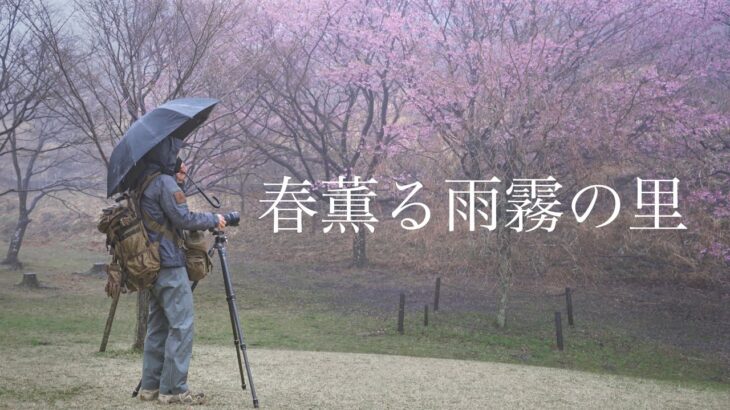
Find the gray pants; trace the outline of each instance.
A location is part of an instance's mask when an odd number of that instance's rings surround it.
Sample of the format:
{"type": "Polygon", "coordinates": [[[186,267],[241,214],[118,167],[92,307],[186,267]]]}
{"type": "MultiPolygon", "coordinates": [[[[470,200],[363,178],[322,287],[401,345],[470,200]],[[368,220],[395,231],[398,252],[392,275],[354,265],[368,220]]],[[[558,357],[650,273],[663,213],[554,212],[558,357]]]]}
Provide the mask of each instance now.
{"type": "Polygon", "coordinates": [[[194,330],[193,324],[194,316],[192,290],[185,267],[162,268],[157,280],[151,290],[147,333],[144,346],[142,388],[148,390],[159,389],[161,394],[177,394],[188,390],[187,381],[188,370],[192,353],[193,336],[194,330]]]}

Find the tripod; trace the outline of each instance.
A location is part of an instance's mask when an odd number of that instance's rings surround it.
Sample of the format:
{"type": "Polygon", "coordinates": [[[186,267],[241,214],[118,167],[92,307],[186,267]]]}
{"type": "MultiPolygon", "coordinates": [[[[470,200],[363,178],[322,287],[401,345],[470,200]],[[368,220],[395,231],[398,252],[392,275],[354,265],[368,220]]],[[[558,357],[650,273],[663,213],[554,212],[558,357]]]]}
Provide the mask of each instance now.
{"type": "MultiPolygon", "coordinates": [[[[208,253],[212,253],[214,249],[217,250],[220,259],[226,295],[229,311],[236,350],[237,354],[238,366],[242,384],[242,389],[246,391],[246,385],[243,368],[245,366],[246,373],[250,385],[254,408],[258,408],[259,404],[254,385],[252,374],[247,355],[247,348],[245,343],[242,329],[238,317],[237,307],[235,303],[235,296],[228,268],[226,256],[226,246],[227,238],[222,230],[216,229],[211,229],[215,239],[213,247],[208,253]]],[[[136,397],[140,390],[142,381],[140,380],[131,397],[136,397]]],[[[192,291],[197,285],[197,281],[192,284],[192,291]]]]}
{"type": "Polygon", "coordinates": [[[227,239],[224,232],[218,229],[212,230],[215,240],[213,248],[217,250],[220,260],[226,294],[234,339],[234,344],[236,348],[238,364],[242,385],[242,389],[246,391],[246,384],[243,369],[244,365],[249,382],[254,408],[259,408],[259,403],[255,389],[251,370],[247,354],[247,350],[242,329],[240,325],[238,315],[232,283],[229,273],[226,255],[226,245],[227,239]]]}

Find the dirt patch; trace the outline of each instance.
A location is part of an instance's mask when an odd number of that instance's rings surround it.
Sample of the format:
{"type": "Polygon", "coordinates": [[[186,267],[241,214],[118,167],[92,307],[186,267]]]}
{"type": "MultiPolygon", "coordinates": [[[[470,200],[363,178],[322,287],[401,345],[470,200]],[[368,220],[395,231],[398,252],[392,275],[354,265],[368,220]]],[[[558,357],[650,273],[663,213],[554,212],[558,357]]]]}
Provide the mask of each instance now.
{"type": "MultiPolygon", "coordinates": [[[[287,351],[255,349],[250,351],[256,385],[262,408],[290,409],[309,408],[418,408],[585,408],[599,403],[602,408],[724,408],[730,399],[730,392],[694,390],[662,382],[549,368],[481,362],[364,354],[287,351]]],[[[0,364],[0,407],[7,408],[160,408],[156,405],[143,405],[129,396],[138,379],[141,365],[139,356],[122,354],[96,355],[90,345],[44,346],[2,351],[4,359],[0,364]]],[[[252,408],[250,394],[240,389],[233,347],[196,346],[189,380],[191,387],[203,390],[212,398],[206,408],[252,408]]]]}

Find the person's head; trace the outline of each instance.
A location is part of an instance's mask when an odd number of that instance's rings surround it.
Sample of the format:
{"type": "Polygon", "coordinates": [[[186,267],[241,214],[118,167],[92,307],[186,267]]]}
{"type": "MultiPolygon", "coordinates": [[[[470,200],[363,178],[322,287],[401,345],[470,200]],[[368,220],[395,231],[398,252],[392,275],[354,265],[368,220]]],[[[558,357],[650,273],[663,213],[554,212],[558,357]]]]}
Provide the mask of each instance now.
{"type": "Polygon", "coordinates": [[[175,175],[177,162],[178,154],[183,145],[183,141],[177,138],[167,137],[145,155],[144,159],[148,166],[155,170],[171,176],[175,175]]]}

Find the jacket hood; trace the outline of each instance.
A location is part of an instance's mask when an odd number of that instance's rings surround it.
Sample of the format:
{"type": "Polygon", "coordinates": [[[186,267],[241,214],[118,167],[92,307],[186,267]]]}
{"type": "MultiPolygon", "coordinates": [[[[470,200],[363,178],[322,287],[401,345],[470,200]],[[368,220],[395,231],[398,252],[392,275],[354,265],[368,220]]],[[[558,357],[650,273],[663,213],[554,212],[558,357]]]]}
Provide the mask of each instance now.
{"type": "Polygon", "coordinates": [[[176,165],[178,154],[184,142],[180,139],[172,137],[167,137],[145,155],[144,160],[146,164],[145,174],[160,172],[171,176],[175,174],[176,165]]]}

